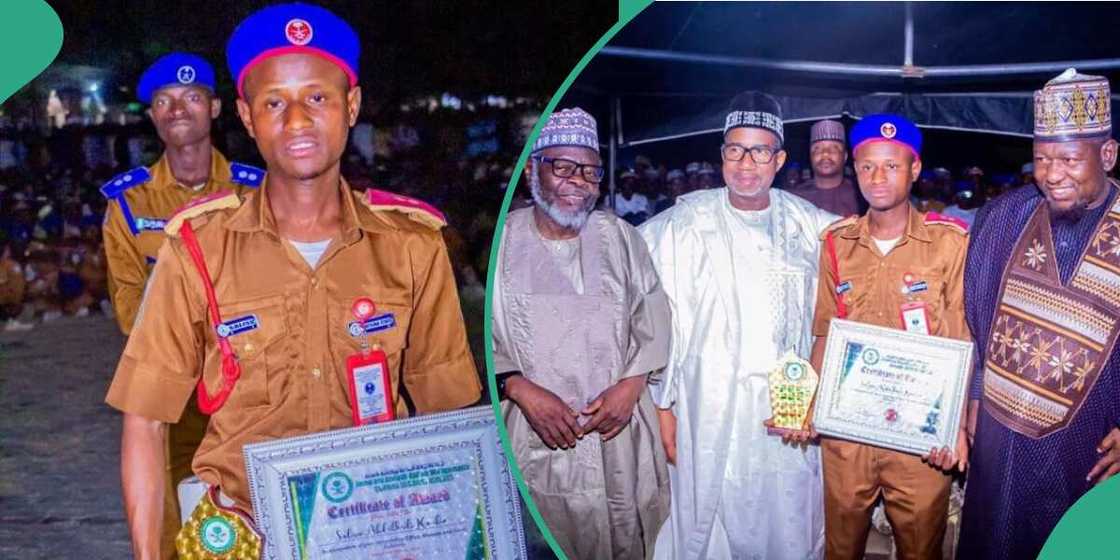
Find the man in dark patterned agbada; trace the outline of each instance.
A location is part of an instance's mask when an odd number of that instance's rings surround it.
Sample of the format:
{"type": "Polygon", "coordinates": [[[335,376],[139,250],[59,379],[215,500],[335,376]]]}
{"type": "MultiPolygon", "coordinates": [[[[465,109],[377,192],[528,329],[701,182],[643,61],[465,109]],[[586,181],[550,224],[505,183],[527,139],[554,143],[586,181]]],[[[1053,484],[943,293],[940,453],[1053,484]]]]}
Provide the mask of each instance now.
{"type": "Polygon", "coordinates": [[[970,407],[970,428],[973,444],[958,557],[972,559],[1035,558],[1064,513],[1087,491],[1120,470],[1120,349],[1116,345],[1120,326],[1120,187],[1106,175],[1117,162],[1117,142],[1111,138],[1109,83],[1103,78],[1079,74],[1071,68],[1035,92],[1034,182],[997,198],[980,210],[974,223],[965,272],[966,314],[977,348],[970,407]]]}

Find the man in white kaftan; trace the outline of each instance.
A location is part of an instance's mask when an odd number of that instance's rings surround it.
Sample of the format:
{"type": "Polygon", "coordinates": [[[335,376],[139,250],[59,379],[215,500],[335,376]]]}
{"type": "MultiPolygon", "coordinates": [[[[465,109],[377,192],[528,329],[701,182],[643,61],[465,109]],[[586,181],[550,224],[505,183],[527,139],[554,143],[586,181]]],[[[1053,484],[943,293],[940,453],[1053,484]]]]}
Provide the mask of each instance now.
{"type": "Polygon", "coordinates": [[[513,451],[534,502],[560,547],[571,560],[643,560],[650,556],[657,530],[668,514],[668,477],[656,412],[647,385],[647,375],[666,366],[669,348],[669,307],[642,238],[633,227],[612,214],[592,211],[604,172],[599,157],[594,118],[577,108],[553,114],[537,142],[527,172],[535,206],[511,212],[505,221],[492,296],[494,363],[505,416],[513,451]]]}
{"type": "Polygon", "coordinates": [[[837,218],[796,196],[769,188],[784,159],[780,110],[771,97],[751,92],[735,98],[727,119],[722,150],[725,188],[693,192],[678,198],[676,205],[640,227],[672,307],[672,340],[669,362],[652,393],[667,433],[675,422],[675,449],[669,449],[672,502],[670,518],[662,527],[655,546],[656,559],[794,559],[817,558],[823,555],[824,529],[820,457],[817,445],[794,445],[767,434],[763,422],[771,416],[766,375],[789,349],[808,360],[812,341],[810,330],[814,309],[819,248],[818,233],[837,218]]]}

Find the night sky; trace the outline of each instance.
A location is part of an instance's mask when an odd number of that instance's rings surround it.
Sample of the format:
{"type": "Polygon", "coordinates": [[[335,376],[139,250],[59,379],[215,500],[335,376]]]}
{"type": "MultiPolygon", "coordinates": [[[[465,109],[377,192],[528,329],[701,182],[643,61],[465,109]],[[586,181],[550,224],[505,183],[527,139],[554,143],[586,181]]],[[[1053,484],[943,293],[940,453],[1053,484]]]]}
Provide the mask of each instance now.
{"type": "MultiPolygon", "coordinates": [[[[317,2],[348,20],[358,32],[363,45],[359,80],[368,97],[386,101],[415,94],[449,92],[462,95],[483,94],[550,96],[582,56],[617,19],[617,3],[591,0],[511,2],[497,1],[349,1],[327,0],[317,2]]],[[[48,0],[64,25],[64,42],[56,63],[90,65],[111,69],[122,83],[108,84],[107,93],[123,85],[133,88],[141,72],[155,58],[174,49],[197,52],[209,60],[218,73],[219,93],[231,98],[234,94],[224,56],[225,43],[236,25],[250,13],[264,6],[279,3],[259,0],[205,0],[154,2],[147,0],[48,0]]]]}

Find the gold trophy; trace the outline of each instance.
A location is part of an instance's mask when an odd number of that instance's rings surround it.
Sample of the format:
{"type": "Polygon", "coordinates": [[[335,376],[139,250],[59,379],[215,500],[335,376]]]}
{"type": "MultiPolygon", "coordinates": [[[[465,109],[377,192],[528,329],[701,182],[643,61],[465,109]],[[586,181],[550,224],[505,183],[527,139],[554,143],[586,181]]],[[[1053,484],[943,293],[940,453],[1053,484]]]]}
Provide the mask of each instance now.
{"type": "Polygon", "coordinates": [[[769,435],[783,435],[790,432],[808,430],[809,416],[819,382],[819,376],[809,362],[788,351],[768,376],[769,393],[772,415],[767,430],[769,435]]]}

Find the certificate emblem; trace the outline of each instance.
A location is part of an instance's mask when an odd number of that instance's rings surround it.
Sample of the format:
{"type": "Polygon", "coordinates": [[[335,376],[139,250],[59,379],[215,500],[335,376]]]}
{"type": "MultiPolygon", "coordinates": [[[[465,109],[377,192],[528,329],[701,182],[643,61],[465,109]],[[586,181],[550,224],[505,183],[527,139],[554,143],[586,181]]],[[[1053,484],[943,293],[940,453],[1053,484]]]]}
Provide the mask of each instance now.
{"type": "Polygon", "coordinates": [[[787,432],[805,429],[819,381],[819,377],[810,364],[789,350],[769,374],[768,379],[770,402],[773,414],[768,432],[772,435],[780,435],[787,432]]]}
{"type": "Polygon", "coordinates": [[[864,351],[862,358],[864,363],[870,366],[876,365],[879,361],[880,357],[878,351],[873,348],[869,348],[864,351]]]}
{"type": "Polygon", "coordinates": [[[330,501],[335,503],[339,503],[343,502],[350,497],[353,492],[354,486],[352,479],[343,472],[335,472],[326,476],[323,481],[322,490],[323,495],[330,501]]]}

